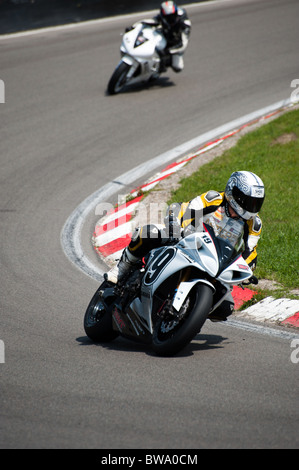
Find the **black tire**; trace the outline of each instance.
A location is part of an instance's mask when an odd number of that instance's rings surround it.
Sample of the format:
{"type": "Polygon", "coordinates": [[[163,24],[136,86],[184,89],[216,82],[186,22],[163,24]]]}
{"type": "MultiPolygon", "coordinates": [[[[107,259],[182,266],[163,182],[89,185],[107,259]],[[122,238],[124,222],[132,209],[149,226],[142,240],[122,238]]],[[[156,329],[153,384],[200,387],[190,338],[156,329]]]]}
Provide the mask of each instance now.
{"type": "Polygon", "coordinates": [[[117,332],[113,330],[112,325],[112,317],[110,313],[106,310],[102,301],[100,292],[101,286],[96,292],[90,302],[87,308],[84,318],[84,328],[87,335],[92,341],[97,342],[110,342],[118,336],[117,332]]]}
{"type": "Polygon", "coordinates": [[[205,322],[211,308],[213,296],[211,288],[204,284],[197,284],[190,292],[182,307],[182,308],[186,308],[186,301],[188,306],[187,311],[182,320],[175,322],[172,316],[169,316],[169,319],[159,319],[155,324],[153,336],[152,347],[158,356],[173,356],[190,343],[195,336],[199,333],[202,327],[205,322]]]}
{"type": "Polygon", "coordinates": [[[107,90],[109,94],[113,95],[119,93],[126,84],[126,78],[129,70],[131,66],[124,62],[120,62],[120,63],[115,70],[108,84],[107,90]]]}

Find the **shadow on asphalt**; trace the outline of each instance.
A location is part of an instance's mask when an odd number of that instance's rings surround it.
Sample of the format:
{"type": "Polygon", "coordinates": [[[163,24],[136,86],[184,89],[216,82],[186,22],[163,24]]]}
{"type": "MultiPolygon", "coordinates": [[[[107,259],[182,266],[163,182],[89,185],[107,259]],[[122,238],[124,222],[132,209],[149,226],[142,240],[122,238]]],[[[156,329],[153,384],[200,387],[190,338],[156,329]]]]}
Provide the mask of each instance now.
{"type": "MultiPolygon", "coordinates": [[[[158,357],[152,350],[150,345],[148,345],[124,338],[120,337],[117,338],[111,342],[107,343],[93,343],[87,336],[77,337],[76,340],[80,346],[95,346],[115,351],[123,351],[124,353],[135,352],[143,352],[148,355],[158,357]]],[[[201,334],[199,333],[189,345],[188,345],[180,352],[174,356],[168,358],[188,357],[193,355],[198,351],[206,351],[223,348],[222,343],[226,341],[228,338],[219,335],[207,334],[201,334]]]]}

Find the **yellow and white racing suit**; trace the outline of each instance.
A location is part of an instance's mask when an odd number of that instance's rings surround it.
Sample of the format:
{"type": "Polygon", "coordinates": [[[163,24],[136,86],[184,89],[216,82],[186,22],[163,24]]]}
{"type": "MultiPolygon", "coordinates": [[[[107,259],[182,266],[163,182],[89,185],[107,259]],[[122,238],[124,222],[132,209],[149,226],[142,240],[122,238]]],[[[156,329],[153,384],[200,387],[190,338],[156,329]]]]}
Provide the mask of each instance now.
{"type": "Polygon", "coordinates": [[[180,211],[178,215],[183,228],[188,227],[191,223],[196,229],[201,221],[212,226],[216,235],[229,240],[239,236],[243,232],[244,247],[243,256],[249,266],[254,270],[257,262],[257,253],[256,248],[261,234],[262,224],[260,217],[256,214],[255,218],[247,221],[240,219],[234,219],[234,224],[231,223],[232,219],[229,215],[224,195],[224,192],[219,192],[211,190],[195,198],[189,202],[181,204],[180,211]]]}
{"type": "MultiPolygon", "coordinates": [[[[198,196],[190,201],[171,205],[170,208],[174,214],[185,233],[192,227],[199,231],[201,222],[211,225],[216,234],[228,239],[239,236],[243,232],[244,247],[243,256],[250,267],[254,271],[257,261],[257,254],[256,247],[261,234],[262,224],[261,220],[257,214],[254,219],[246,221],[242,219],[234,219],[234,224],[228,212],[227,203],[224,196],[224,192],[211,190],[198,196]]],[[[129,252],[135,257],[140,258],[144,256],[152,249],[167,243],[161,227],[153,225],[148,225],[137,229],[128,247],[129,252]]]]}

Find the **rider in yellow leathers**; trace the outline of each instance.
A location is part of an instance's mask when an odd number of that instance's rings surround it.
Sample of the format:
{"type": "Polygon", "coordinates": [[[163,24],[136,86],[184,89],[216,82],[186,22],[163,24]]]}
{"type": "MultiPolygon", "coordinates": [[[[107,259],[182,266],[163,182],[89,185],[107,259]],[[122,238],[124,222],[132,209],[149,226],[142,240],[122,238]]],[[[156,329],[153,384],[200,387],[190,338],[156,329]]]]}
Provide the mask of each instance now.
{"type": "MultiPolygon", "coordinates": [[[[230,177],[224,191],[220,192],[213,190],[204,193],[187,202],[169,205],[165,219],[165,224],[175,232],[172,236],[178,237],[185,236],[193,231],[202,230],[202,223],[210,225],[213,229],[216,235],[232,241],[242,235],[244,243],[244,249],[242,255],[253,271],[256,267],[257,259],[257,245],[262,231],[262,223],[258,213],[262,206],[265,195],[264,183],[256,174],[246,171],[235,171],[230,177]]],[[[107,280],[113,283],[119,282],[126,273],[142,258],[152,249],[167,244],[169,234],[165,228],[157,225],[146,225],[136,229],[129,245],[124,250],[118,264],[105,275],[107,280]]],[[[214,321],[225,321],[234,309],[234,302],[231,295],[208,317],[214,321]]]]}

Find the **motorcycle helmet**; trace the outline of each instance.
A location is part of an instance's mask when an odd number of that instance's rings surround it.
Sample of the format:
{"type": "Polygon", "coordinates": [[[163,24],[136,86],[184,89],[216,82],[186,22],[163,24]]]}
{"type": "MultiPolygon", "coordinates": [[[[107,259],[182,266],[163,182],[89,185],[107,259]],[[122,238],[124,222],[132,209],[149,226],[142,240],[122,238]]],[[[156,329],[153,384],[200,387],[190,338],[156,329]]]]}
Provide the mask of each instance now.
{"type": "Polygon", "coordinates": [[[161,20],[164,27],[169,28],[174,27],[178,20],[178,8],[174,1],[166,1],[161,4],[160,13],[161,20]]]}
{"type": "Polygon", "coordinates": [[[228,203],[238,215],[240,218],[247,220],[254,218],[261,208],[265,197],[265,191],[263,181],[255,174],[248,171],[237,171],[232,173],[227,183],[225,190],[225,198],[228,203]]]}

